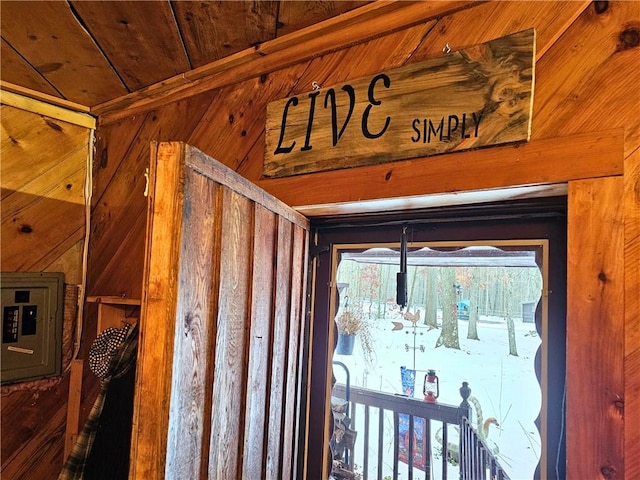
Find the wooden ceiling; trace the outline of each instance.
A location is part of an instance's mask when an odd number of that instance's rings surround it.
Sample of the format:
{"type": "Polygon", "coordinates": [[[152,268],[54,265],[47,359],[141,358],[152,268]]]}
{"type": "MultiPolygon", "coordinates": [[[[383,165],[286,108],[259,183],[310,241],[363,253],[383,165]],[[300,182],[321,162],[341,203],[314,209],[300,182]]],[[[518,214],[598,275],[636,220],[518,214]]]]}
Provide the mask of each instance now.
{"type": "Polygon", "coordinates": [[[17,90],[12,85],[18,86],[93,109],[102,104],[178,76],[226,57],[341,14],[370,2],[364,1],[85,1],[1,1],[0,6],[2,44],[0,77],[4,88],[17,90]]]}

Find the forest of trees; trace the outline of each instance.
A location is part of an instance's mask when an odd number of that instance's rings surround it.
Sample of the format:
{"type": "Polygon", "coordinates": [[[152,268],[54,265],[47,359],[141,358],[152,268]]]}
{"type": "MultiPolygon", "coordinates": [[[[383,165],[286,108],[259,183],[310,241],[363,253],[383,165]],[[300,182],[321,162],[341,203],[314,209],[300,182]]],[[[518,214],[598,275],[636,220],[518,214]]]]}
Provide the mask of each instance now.
{"type": "MultiPolygon", "coordinates": [[[[470,339],[479,339],[477,323],[481,317],[497,317],[504,320],[508,328],[510,355],[517,355],[513,318],[522,319],[523,303],[537,303],[542,290],[542,278],[538,267],[454,267],[408,266],[408,304],[404,312],[415,312],[420,309],[420,322],[442,330],[435,346],[444,346],[448,348],[459,348],[459,335],[464,334],[470,339]],[[458,332],[458,313],[463,313],[467,324],[466,332],[458,332]],[[459,312],[458,305],[464,306],[464,312],[459,312]]],[[[363,306],[369,318],[374,321],[388,318],[388,313],[395,309],[397,265],[366,263],[347,260],[340,263],[338,278],[340,283],[348,283],[351,300],[363,306]]]]}

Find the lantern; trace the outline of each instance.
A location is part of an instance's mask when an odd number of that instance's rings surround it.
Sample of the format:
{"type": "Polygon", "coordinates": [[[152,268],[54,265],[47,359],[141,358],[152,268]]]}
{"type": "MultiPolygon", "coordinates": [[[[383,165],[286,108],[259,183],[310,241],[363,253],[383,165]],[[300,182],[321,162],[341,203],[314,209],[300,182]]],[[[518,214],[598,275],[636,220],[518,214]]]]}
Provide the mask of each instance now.
{"type": "Polygon", "coordinates": [[[434,369],[429,369],[426,374],[424,380],[423,393],[424,397],[424,401],[430,403],[436,403],[437,399],[439,396],[439,379],[434,369]]]}

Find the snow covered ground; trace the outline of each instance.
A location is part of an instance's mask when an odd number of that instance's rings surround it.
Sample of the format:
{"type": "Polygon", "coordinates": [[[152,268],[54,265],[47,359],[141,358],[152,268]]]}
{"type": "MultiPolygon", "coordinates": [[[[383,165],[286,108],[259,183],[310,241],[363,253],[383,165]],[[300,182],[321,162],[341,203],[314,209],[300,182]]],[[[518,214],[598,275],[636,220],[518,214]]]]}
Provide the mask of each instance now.
{"type": "MultiPolygon", "coordinates": [[[[498,459],[513,480],[530,480],[539,461],[541,448],[540,435],[534,422],[541,409],[541,390],[534,371],[534,358],[541,342],[532,323],[523,323],[520,318],[514,318],[516,333],[518,356],[509,355],[507,328],[504,319],[496,317],[481,317],[478,327],[479,340],[467,340],[467,321],[458,320],[459,330],[460,350],[434,347],[441,330],[435,329],[417,328],[415,337],[410,322],[404,321],[404,330],[392,331],[392,321],[400,321],[400,317],[387,316],[374,322],[375,359],[373,366],[367,366],[363,358],[361,344],[357,341],[353,355],[334,355],[334,360],[343,362],[349,367],[351,384],[392,393],[402,393],[400,366],[418,370],[414,396],[421,399],[424,376],[427,369],[435,369],[440,382],[440,403],[458,405],[461,401],[459,391],[462,381],[468,381],[473,395],[479,400],[484,418],[495,417],[500,424],[499,428],[490,427],[489,442],[499,450],[498,459]]],[[[393,422],[385,420],[384,476],[392,474],[393,440],[393,422]]],[[[355,463],[361,462],[363,443],[362,414],[354,427],[360,432],[356,444],[355,463]]],[[[376,478],[377,451],[370,451],[369,478],[376,478]]],[[[334,372],[338,382],[344,383],[346,377],[339,367],[334,372]]],[[[457,468],[449,465],[448,478],[457,478],[457,468]]],[[[414,480],[426,480],[424,472],[415,470],[414,480]]],[[[408,478],[406,464],[401,464],[400,478],[408,478]]],[[[431,479],[441,478],[440,466],[433,471],[431,479]]],[[[456,441],[456,432],[450,427],[450,441],[456,441]]],[[[371,432],[377,432],[378,424],[371,423],[371,432]]],[[[437,465],[441,466],[441,459],[433,458],[437,465]]]]}

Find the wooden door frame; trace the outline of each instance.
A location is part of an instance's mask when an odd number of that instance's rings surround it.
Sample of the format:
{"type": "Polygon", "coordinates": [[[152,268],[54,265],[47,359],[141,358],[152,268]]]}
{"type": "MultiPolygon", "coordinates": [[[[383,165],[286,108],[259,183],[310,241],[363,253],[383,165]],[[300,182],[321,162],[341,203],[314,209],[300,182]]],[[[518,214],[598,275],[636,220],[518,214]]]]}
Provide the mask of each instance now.
{"type": "MultiPolygon", "coordinates": [[[[310,444],[307,450],[310,474],[303,478],[314,478],[327,447],[327,426],[328,416],[327,401],[330,387],[329,358],[333,336],[328,322],[332,294],[336,291],[331,287],[333,266],[327,246],[378,243],[399,242],[401,225],[408,222],[413,242],[486,242],[529,242],[542,239],[549,240],[551,256],[548,267],[548,288],[551,293],[547,298],[551,318],[547,324],[547,330],[537,325],[546,334],[549,347],[543,350],[542,367],[548,364],[558,367],[544,371],[539,379],[541,386],[548,384],[544,394],[543,405],[550,405],[540,416],[539,433],[545,436],[539,468],[545,473],[538,478],[554,478],[555,465],[553,461],[560,450],[561,458],[565,457],[564,448],[560,446],[563,441],[564,415],[562,404],[565,385],[565,373],[566,269],[566,197],[556,199],[536,199],[516,202],[446,208],[403,214],[388,215],[371,221],[330,221],[321,226],[311,223],[318,239],[319,263],[315,274],[313,334],[313,357],[310,361],[313,373],[310,384],[311,394],[310,410],[313,418],[309,418],[310,444]],[[320,436],[324,442],[317,442],[320,436]],[[548,339],[559,339],[552,342],[548,339]]],[[[323,471],[322,478],[327,478],[329,472],[323,471]]]]}
{"type": "Polygon", "coordinates": [[[258,185],[287,203],[310,215],[316,206],[322,206],[320,215],[344,214],[363,201],[371,201],[378,210],[380,203],[395,198],[394,209],[408,209],[415,205],[420,196],[485,191],[490,201],[492,191],[506,191],[524,186],[566,185],[568,194],[567,319],[568,339],[567,372],[585,372],[584,376],[572,375],[567,387],[567,478],[592,478],[604,475],[625,474],[625,456],[632,472],[640,472],[640,435],[634,426],[640,423],[640,380],[636,374],[640,368],[640,304],[636,289],[640,282],[640,172],[640,150],[624,159],[624,130],[616,130],[534,141],[526,144],[350,169],[348,175],[338,171],[259,181],[258,185]],[[585,400],[585,389],[594,377],[599,379],[602,392],[585,400]],[[604,333],[595,343],[590,333],[604,333]],[[587,336],[578,334],[586,327],[587,336]],[[626,425],[622,413],[625,409],[626,425]]]}

